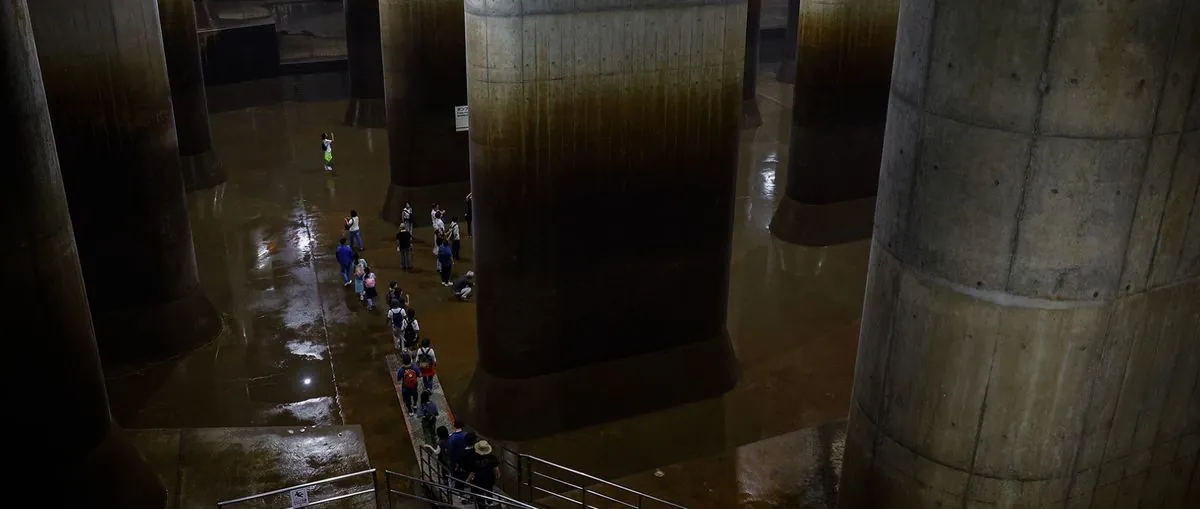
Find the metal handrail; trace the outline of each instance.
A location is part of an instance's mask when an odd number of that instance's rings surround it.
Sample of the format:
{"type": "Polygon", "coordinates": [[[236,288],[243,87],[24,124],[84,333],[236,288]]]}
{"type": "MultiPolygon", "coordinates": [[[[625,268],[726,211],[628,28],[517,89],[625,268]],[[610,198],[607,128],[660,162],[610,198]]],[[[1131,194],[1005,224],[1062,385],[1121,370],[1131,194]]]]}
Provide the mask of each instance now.
{"type": "Polygon", "coordinates": [[[530,503],[534,493],[545,493],[574,503],[585,509],[590,509],[594,506],[587,505],[587,497],[592,496],[613,502],[632,509],[642,509],[646,502],[651,502],[675,509],[686,509],[685,507],[641,492],[589,474],[528,454],[513,453],[508,451],[517,457],[519,463],[516,467],[518,491],[521,486],[529,487],[530,503]],[[552,467],[592,482],[613,488],[636,498],[637,502],[633,504],[616,499],[582,485],[577,485],[536,470],[537,465],[552,467]],[[535,485],[536,478],[549,480],[579,491],[582,499],[576,500],[535,485]],[[524,463],[529,468],[521,468],[520,463],[524,463]],[[523,482],[521,477],[526,478],[523,482]]]}
{"type": "MultiPolygon", "coordinates": [[[[536,507],[495,492],[490,495],[483,495],[466,490],[459,489],[439,483],[391,471],[385,469],[385,487],[387,492],[419,499],[440,505],[451,507],[458,507],[447,501],[436,501],[398,491],[391,488],[391,481],[393,477],[421,484],[428,488],[444,491],[461,497],[477,498],[498,504],[503,508],[526,509],[537,509],[536,507]]],[[[474,487],[469,483],[464,481],[463,484],[468,487],[474,487]]]]}
{"type": "MultiPolygon", "coordinates": [[[[371,474],[372,485],[374,485],[374,475],[378,470],[373,468],[365,470],[292,486],[244,497],[218,502],[217,505],[218,509],[231,505],[243,503],[250,501],[282,494],[295,490],[314,486],[326,484],[345,479],[371,474]]],[[[368,490],[363,490],[313,502],[308,503],[309,506],[319,505],[323,503],[342,499],[369,493],[377,492],[374,486],[368,490]]]]}

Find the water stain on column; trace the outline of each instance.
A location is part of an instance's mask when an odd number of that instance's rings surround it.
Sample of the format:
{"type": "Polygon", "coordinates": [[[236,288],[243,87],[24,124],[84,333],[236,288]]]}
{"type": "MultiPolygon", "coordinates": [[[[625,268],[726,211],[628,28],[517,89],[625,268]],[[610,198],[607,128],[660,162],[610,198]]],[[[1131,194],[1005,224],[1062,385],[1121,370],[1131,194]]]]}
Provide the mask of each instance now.
{"type": "MultiPolygon", "coordinates": [[[[462,0],[381,0],[380,8],[385,94],[387,113],[391,182],[382,212],[384,219],[398,224],[404,202],[410,200],[417,209],[440,199],[447,185],[456,183],[460,187],[469,180],[468,133],[455,131],[455,107],[467,105],[463,4],[462,0]]],[[[466,193],[453,192],[459,201],[466,193]]]]}
{"type": "Polygon", "coordinates": [[[379,0],[346,0],[344,4],[347,45],[347,55],[351,93],[344,121],[346,125],[358,127],[386,127],[386,113],[384,105],[384,93],[379,0]]]}
{"type": "Polygon", "coordinates": [[[12,297],[0,312],[0,325],[14,339],[12,356],[23,368],[14,380],[33,383],[37,390],[14,390],[9,406],[52,423],[71,423],[68,433],[60,426],[32,426],[22,431],[24,440],[17,440],[16,455],[31,473],[63,468],[72,473],[71,495],[96,507],[118,507],[134,509],[159,509],[166,505],[166,493],[154,472],[112,421],[88,309],[87,298],[68,211],[29,18],[24,1],[0,2],[0,72],[5,78],[0,84],[0,120],[7,126],[6,181],[0,192],[0,227],[7,233],[0,257],[0,287],[12,297]]]}
{"type": "Polygon", "coordinates": [[[803,3],[799,20],[792,131],[786,195],[771,223],[771,231],[783,240],[804,245],[830,245],[870,236],[882,148],[898,13],[897,0],[844,0],[831,3],[803,3]]]}
{"type": "Polygon", "coordinates": [[[226,180],[226,173],[213,151],[199,41],[197,34],[195,6],[193,0],[158,0],[163,44],[171,92],[171,96],[185,187],[188,191],[211,187],[226,180]]]}
{"type": "Polygon", "coordinates": [[[520,439],[722,393],[735,382],[725,324],[734,182],[740,115],[745,34],[744,4],[527,16],[518,23],[506,17],[469,16],[472,182],[475,200],[480,362],[469,410],[475,424],[500,437],[520,439]],[[506,69],[486,66],[505,60],[517,63],[506,69]],[[495,47],[511,48],[525,56],[505,55],[495,47]],[[476,39],[487,32],[492,50],[476,39]],[[502,46],[496,37],[513,39],[502,46]]]}
{"type": "Polygon", "coordinates": [[[109,365],[162,359],[195,347],[211,339],[219,328],[218,316],[199,286],[186,205],[156,2],[152,0],[44,0],[29,5],[66,190],[102,359],[109,365]]]}

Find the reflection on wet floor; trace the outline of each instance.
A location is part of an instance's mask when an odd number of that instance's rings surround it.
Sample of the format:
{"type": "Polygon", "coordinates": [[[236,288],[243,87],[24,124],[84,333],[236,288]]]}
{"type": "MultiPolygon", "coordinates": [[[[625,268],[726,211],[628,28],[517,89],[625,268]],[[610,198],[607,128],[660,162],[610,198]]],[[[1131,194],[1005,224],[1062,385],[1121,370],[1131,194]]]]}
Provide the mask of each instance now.
{"type": "MultiPolygon", "coordinates": [[[[393,227],[377,219],[388,184],[386,132],[340,127],[345,101],[278,103],[213,114],[214,146],[229,174],[228,183],[189,195],[198,262],[203,285],[224,317],[225,330],[217,341],[178,359],[132,372],[109,374],[113,411],[122,425],[132,428],[359,425],[373,465],[409,472],[414,465],[413,451],[385,361],[393,346],[383,310],[368,313],[342,282],[332,253],[350,208],[360,212],[367,257],[383,284],[394,279],[411,294],[424,331],[438,351],[440,378],[452,406],[459,407],[476,362],[474,304],[455,301],[433,271],[428,228],[417,228],[416,272],[403,275],[392,243],[393,227]],[[317,142],[321,131],[335,131],[335,173],[323,173],[317,142]]],[[[726,396],[533,441],[503,445],[610,478],[620,478],[691,507],[756,507],[782,503],[793,508],[788,501],[827,496],[831,452],[821,452],[841,439],[804,438],[825,428],[815,426],[844,418],[847,412],[868,254],[866,241],[823,248],[803,248],[774,240],[766,228],[785,184],[790,90],[765,73],[759,80],[763,127],[743,133],[731,270],[728,325],[742,369],[741,383],[726,396]],[[819,473],[811,486],[801,486],[799,468],[819,473]],[[661,468],[668,475],[643,481],[647,474],[661,468]]],[[[459,273],[473,269],[471,241],[466,238],[459,273]]],[[[444,204],[455,214],[460,201],[444,204]]]]}

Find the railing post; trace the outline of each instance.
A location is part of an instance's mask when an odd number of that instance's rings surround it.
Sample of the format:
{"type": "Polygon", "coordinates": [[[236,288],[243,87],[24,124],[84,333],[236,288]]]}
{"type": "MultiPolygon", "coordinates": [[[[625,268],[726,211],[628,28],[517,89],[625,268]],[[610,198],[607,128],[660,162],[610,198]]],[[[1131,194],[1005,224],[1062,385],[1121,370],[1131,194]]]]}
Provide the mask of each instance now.
{"type": "MultiPolygon", "coordinates": [[[[584,485],[581,489],[581,505],[582,509],[587,509],[587,505],[586,501],[587,489],[584,485]]],[[[581,485],[582,487],[582,482],[581,485]]]]}

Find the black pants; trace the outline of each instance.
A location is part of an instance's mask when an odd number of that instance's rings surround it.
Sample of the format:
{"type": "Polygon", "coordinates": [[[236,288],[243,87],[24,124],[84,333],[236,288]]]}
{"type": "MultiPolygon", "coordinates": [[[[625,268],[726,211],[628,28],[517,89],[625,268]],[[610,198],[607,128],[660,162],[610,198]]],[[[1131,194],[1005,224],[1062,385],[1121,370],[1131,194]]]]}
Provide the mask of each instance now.
{"type": "MultiPolygon", "coordinates": [[[[492,492],[493,486],[472,486],[472,492],[477,495],[488,497],[494,497],[492,492]]],[[[488,506],[488,501],[476,496],[475,501],[475,505],[476,509],[486,509],[488,506]]]]}
{"type": "Polygon", "coordinates": [[[460,260],[460,256],[461,242],[460,240],[452,240],[451,250],[452,250],[453,259],[457,261],[460,260]]]}
{"type": "Polygon", "coordinates": [[[412,413],[417,404],[418,398],[418,393],[417,389],[412,389],[402,388],[401,392],[406,410],[410,413],[412,413]]]}
{"type": "Polygon", "coordinates": [[[442,266],[441,274],[440,272],[442,282],[443,284],[451,282],[450,281],[452,265],[444,264],[442,266]]]}
{"type": "Polygon", "coordinates": [[[473,235],[472,230],[472,219],[469,215],[466,219],[468,234],[469,236],[473,235]]]}

